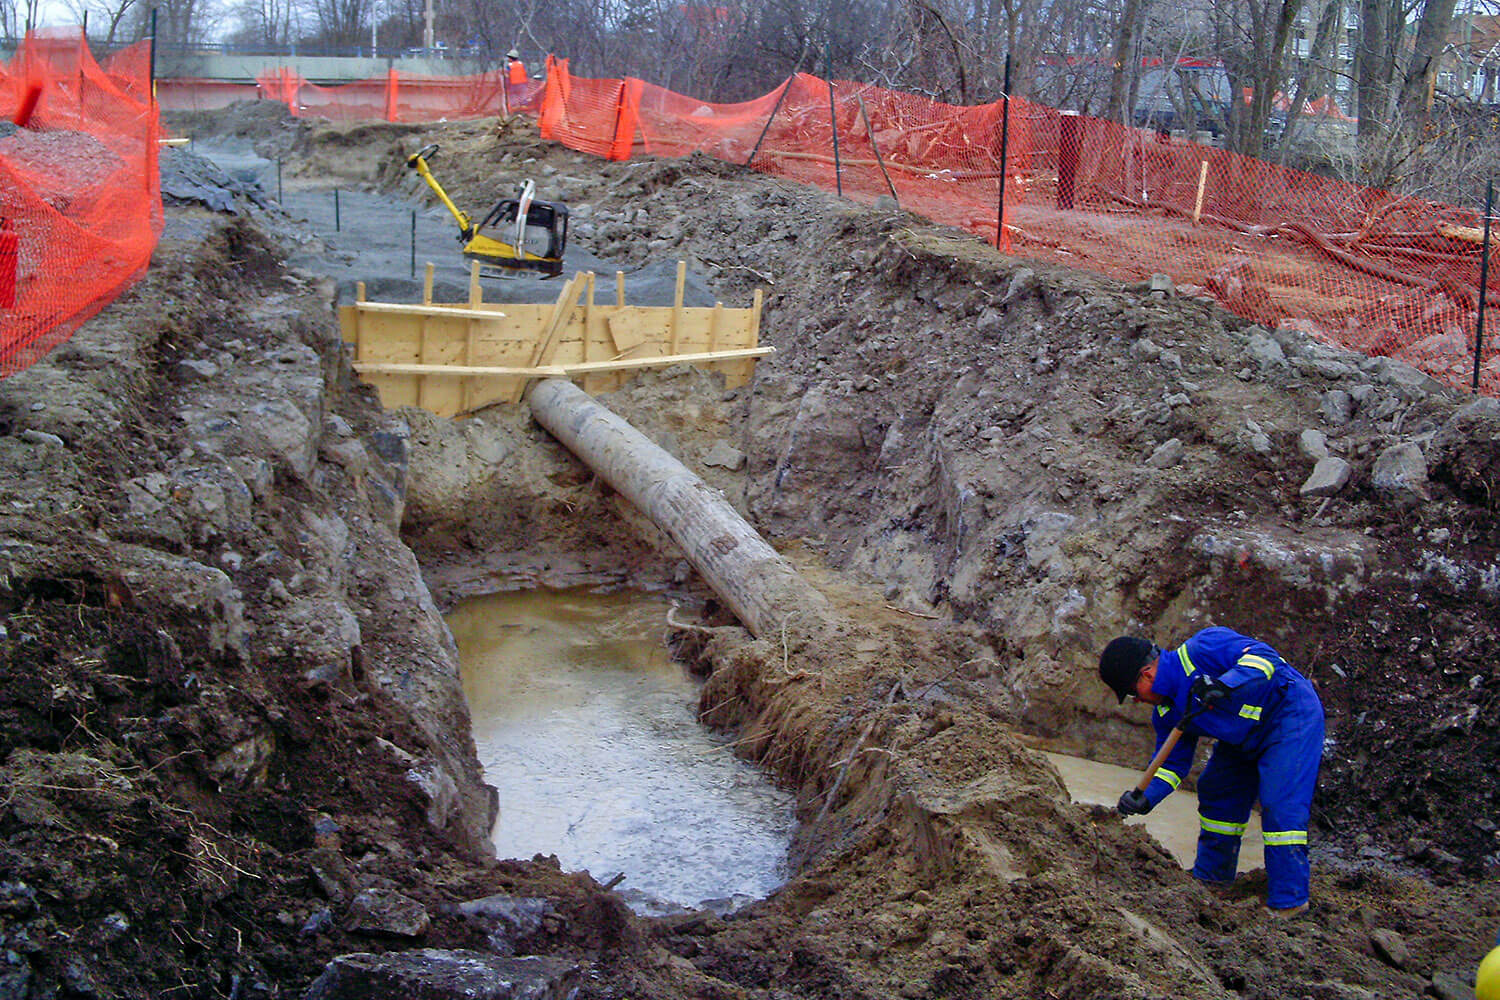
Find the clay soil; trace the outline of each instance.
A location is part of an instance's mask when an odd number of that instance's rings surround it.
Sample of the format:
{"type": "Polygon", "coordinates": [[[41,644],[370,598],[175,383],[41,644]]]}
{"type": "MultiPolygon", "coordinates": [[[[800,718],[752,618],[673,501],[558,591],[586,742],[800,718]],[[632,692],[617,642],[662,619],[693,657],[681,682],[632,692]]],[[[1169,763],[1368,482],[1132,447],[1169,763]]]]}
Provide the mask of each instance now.
{"type": "Polygon", "coordinates": [[[966,997],[1463,998],[1500,922],[1497,831],[1500,413],[1404,366],[1250,326],[1209,302],[1005,256],[956,231],[702,158],[610,164],[541,141],[527,124],[314,125],[244,108],[176,125],[197,135],[237,133],[303,184],[342,184],[416,198],[401,155],[441,140],[455,199],[475,205],[526,174],[575,210],[574,240],[622,270],[682,257],[727,305],[767,288],[762,340],[778,349],[741,389],[689,368],[648,374],[603,400],[716,486],[831,601],[828,615],[789,614],[780,634],[754,638],[731,620],[667,539],[531,422],[522,405],[447,421],[413,410],[389,414],[353,374],[332,311],[333,281],[286,258],[317,239],[268,206],[233,217],[178,204],[142,283],[40,363],[0,384],[0,997],[298,997],[341,954],[458,951],[545,957],[561,970],[536,996],[786,998],[966,997]],[[486,831],[506,796],[504,776],[480,776],[441,609],[469,594],[535,585],[629,587],[665,592],[684,605],[673,648],[702,677],[701,716],[799,797],[793,878],[771,897],[735,913],[640,919],[588,874],[489,854],[486,831]],[[1264,872],[1247,872],[1223,895],[1196,884],[1150,836],[1105,810],[1073,805],[1038,746],[1139,767],[1150,748],[1140,707],[1117,707],[1092,674],[1099,646],[1125,630],[1171,643],[1210,623],[1264,636],[1317,684],[1330,729],[1313,823],[1314,906],[1307,918],[1281,923],[1263,912],[1264,872]],[[498,895],[539,901],[535,919],[488,924],[462,902],[498,895]],[[1320,437],[1351,475],[1332,495],[1303,496],[1320,437]],[[744,463],[704,464],[727,444],[744,463]]]}

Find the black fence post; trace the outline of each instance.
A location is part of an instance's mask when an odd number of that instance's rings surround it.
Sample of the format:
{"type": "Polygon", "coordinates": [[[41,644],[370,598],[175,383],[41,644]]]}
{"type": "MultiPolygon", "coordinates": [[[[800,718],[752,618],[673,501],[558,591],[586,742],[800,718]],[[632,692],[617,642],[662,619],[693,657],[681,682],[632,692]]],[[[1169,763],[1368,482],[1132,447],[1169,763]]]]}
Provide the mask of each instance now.
{"type": "Polygon", "coordinates": [[[154,6],[151,10],[150,22],[151,26],[151,43],[149,53],[149,102],[154,105],[156,97],[156,69],[157,47],[157,31],[158,11],[154,6]]]}
{"type": "Polygon", "coordinates": [[[415,209],[411,209],[410,249],[410,273],[412,278],[415,279],[416,239],[417,213],[415,209]]]}
{"type": "Polygon", "coordinates": [[[1493,207],[1494,184],[1492,178],[1487,184],[1484,217],[1482,253],[1480,273],[1472,388],[1476,394],[1479,390],[1480,373],[1484,333],[1491,237],[1491,219],[1493,207]]]}
{"type": "Polygon", "coordinates": [[[336,232],[341,231],[340,216],[340,193],[338,188],[334,188],[335,227],[336,232]]]}
{"type": "Polygon", "coordinates": [[[745,162],[746,167],[751,166],[754,159],[789,89],[795,78],[795,73],[787,79],[778,96],[777,100],[749,156],[745,162]]]}
{"type": "Polygon", "coordinates": [[[826,52],[825,69],[827,76],[833,149],[835,164],[836,189],[838,196],[842,198],[841,168],[836,115],[834,101],[834,87],[832,79],[831,38],[826,44],[826,52]]]}
{"type": "Polygon", "coordinates": [[[282,159],[278,157],[277,164],[277,196],[278,204],[283,203],[282,174],[282,159]]]}
{"type": "Polygon", "coordinates": [[[1005,58],[1003,80],[1001,146],[996,249],[1000,249],[1004,242],[1006,177],[1007,170],[1009,113],[1009,93],[1011,89],[1011,57],[1008,52],[1005,58]]]}

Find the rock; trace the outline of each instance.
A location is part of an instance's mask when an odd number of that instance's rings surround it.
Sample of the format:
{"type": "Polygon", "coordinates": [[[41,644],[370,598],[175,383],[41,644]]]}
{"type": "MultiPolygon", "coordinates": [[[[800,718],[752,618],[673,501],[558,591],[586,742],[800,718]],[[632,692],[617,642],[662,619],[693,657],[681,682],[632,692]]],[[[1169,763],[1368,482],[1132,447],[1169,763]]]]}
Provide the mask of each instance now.
{"type": "Polygon", "coordinates": [[[876,198],[873,204],[873,208],[877,211],[890,212],[899,211],[899,204],[896,199],[888,195],[881,195],[876,198]]]}
{"type": "Polygon", "coordinates": [[[1182,456],[1184,448],[1180,439],[1172,438],[1158,446],[1149,458],[1147,464],[1153,468],[1162,469],[1170,468],[1178,463],[1182,456]]]}
{"type": "Polygon", "coordinates": [[[1302,455],[1315,461],[1319,461],[1329,456],[1329,451],[1326,438],[1321,431],[1309,428],[1304,430],[1299,437],[1299,450],[1302,455]]]}
{"type": "Polygon", "coordinates": [[[1172,280],[1168,275],[1160,273],[1153,273],[1150,278],[1149,285],[1149,294],[1155,298],[1166,298],[1172,296],[1176,291],[1172,280]]]}
{"type": "Polygon", "coordinates": [[[1353,405],[1352,400],[1348,393],[1342,390],[1331,390],[1323,394],[1320,406],[1320,411],[1326,423],[1332,427],[1341,427],[1349,422],[1353,414],[1353,405]]]}
{"type": "Polygon", "coordinates": [[[454,821],[462,806],[461,797],[456,783],[448,771],[433,761],[410,770],[405,777],[423,792],[428,801],[425,817],[428,824],[436,831],[444,831],[454,821]]]}
{"type": "Polygon", "coordinates": [[[41,445],[51,445],[61,448],[66,447],[63,439],[55,434],[29,428],[22,431],[20,435],[21,439],[29,443],[41,445]]]}
{"type": "Polygon", "coordinates": [[[359,953],[342,955],[332,961],[308,989],[304,1000],[367,1000],[371,997],[388,997],[403,1000],[566,1000],[582,977],[578,965],[553,957],[505,957],[464,950],[420,949],[382,954],[359,953]]]}
{"type": "Polygon", "coordinates": [[[1038,281],[1035,273],[1031,268],[1022,267],[1015,271],[1001,301],[1001,305],[1008,305],[1036,292],[1038,287],[1038,281]]]}
{"type": "Polygon", "coordinates": [[[1465,978],[1457,974],[1449,972],[1439,972],[1433,976],[1426,992],[1440,1000],[1474,1000],[1475,994],[1473,987],[1465,978]]]}
{"type": "Polygon", "coordinates": [[[1143,337],[1131,345],[1131,351],[1146,360],[1155,360],[1162,354],[1162,348],[1148,337],[1143,337]]]}
{"type": "Polygon", "coordinates": [[[361,891],[352,900],[345,927],[350,932],[387,934],[405,937],[418,937],[425,933],[430,925],[430,917],[422,905],[409,897],[390,889],[372,888],[361,891]]]}
{"type": "Polygon", "coordinates": [[[1246,345],[1246,351],[1250,358],[1260,367],[1269,367],[1286,364],[1285,354],[1280,344],[1264,332],[1257,332],[1251,334],[1246,345]]]}
{"type": "Polygon", "coordinates": [[[200,379],[205,380],[213,378],[218,375],[220,370],[218,366],[212,362],[205,360],[192,359],[179,362],[178,367],[179,373],[188,379],[200,379]]]}
{"type": "Polygon", "coordinates": [[[496,894],[458,904],[457,910],[463,917],[485,928],[489,945],[498,955],[512,955],[516,949],[516,942],[530,936],[543,928],[545,919],[554,913],[554,907],[545,899],[496,894]]]}
{"type": "Polygon", "coordinates": [[[981,312],[975,323],[976,333],[987,336],[996,334],[1002,331],[1004,324],[1003,312],[994,307],[986,307],[981,312]]]}
{"type": "Polygon", "coordinates": [[[704,466],[725,468],[731,471],[738,471],[743,468],[746,462],[746,454],[722,441],[716,441],[701,461],[704,466]]]}
{"type": "Polygon", "coordinates": [[[1487,501],[1500,492],[1500,401],[1487,397],[1474,400],[1455,410],[1433,436],[1426,448],[1426,458],[1433,478],[1451,483],[1455,489],[1471,499],[1487,501]]]}
{"type": "Polygon", "coordinates": [[[1397,969],[1405,969],[1410,961],[1411,954],[1403,938],[1395,931],[1384,928],[1378,928],[1370,933],[1370,940],[1380,958],[1397,969]]]}
{"type": "Polygon", "coordinates": [[[1299,490],[1301,496],[1331,496],[1340,492],[1349,480],[1351,471],[1349,464],[1340,458],[1330,456],[1319,459],[1312,473],[1299,490]]]}
{"type": "Polygon", "coordinates": [[[1413,443],[1407,442],[1391,446],[1382,452],[1376,460],[1372,476],[1372,483],[1376,489],[1396,497],[1418,498],[1426,494],[1427,468],[1425,459],[1420,448],[1413,443]]]}

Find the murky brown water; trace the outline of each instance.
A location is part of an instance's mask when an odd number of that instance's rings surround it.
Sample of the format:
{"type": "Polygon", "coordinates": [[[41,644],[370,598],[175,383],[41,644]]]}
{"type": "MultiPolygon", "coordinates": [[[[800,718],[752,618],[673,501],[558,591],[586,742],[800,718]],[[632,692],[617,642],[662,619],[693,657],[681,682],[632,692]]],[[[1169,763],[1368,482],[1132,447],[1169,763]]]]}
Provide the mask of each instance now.
{"type": "Polygon", "coordinates": [[[476,745],[488,779],[500,790],[500,816],[492,837],[502,858],[555,854],[566,870],[587,870],[603,883],[622,871],[627,877],[618,889],[638,912],[664,912],[672,904],[721,910],[766,895],[786,878],[785,859],[793,822],[791,795],[772,786],[758,770],[735,757],[724,739],[696,722],[697,685],[668,657],[664,644],[665,604],[642,595],[539,591],[479,598],[460,605],[447,618],[459,650],[476,745]]]}
{"type": "MultiPolygon", "coordinates": [[[[1139,771],[1048,752],[1044,755],[1058,768],[1074,802],[1114,806],[1122,792],[1135,786],[1141,775],[1139,771]]],[[[1126,823],[1143,826],[1187,868],[1193,863],[1199,826],[1196,794],[1180,789],[1171,794],[1148,815],[1127,818],[1126,823]]],[[[1239,870],[1243,872],[1264,866],[1264,853],[1259,817],[1258,813],[1252,815],[1248,829],[1242,841],[1239,870]]]]}

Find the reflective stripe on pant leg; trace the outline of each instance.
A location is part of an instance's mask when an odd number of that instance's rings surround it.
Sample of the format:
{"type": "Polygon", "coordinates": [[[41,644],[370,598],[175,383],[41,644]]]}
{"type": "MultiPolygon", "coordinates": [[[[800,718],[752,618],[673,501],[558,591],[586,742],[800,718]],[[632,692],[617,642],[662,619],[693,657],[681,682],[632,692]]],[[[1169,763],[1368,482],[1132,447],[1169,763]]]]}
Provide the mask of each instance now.
{"type": "Polygon", "coordinates": [[[1242,835],[1257,793],[1258,777],[1254,763],[1236,748],[1218,744],[1198,780],[1200,831],[1192,874],[1201,881],[1230,882],[1235,878],[1242,835]]]}
{"type": "Polygon", "coordinates": [[[1267,905],[1275,909],[1293,908],[1308,901],[1310,880],[1307,829],[1324,739],[1323,709],[1310,685],[1299,684],[1289,687],[1274,722],[1274,731],[1264,750],[1259,763],[1268,890],[1267,905]]]}

